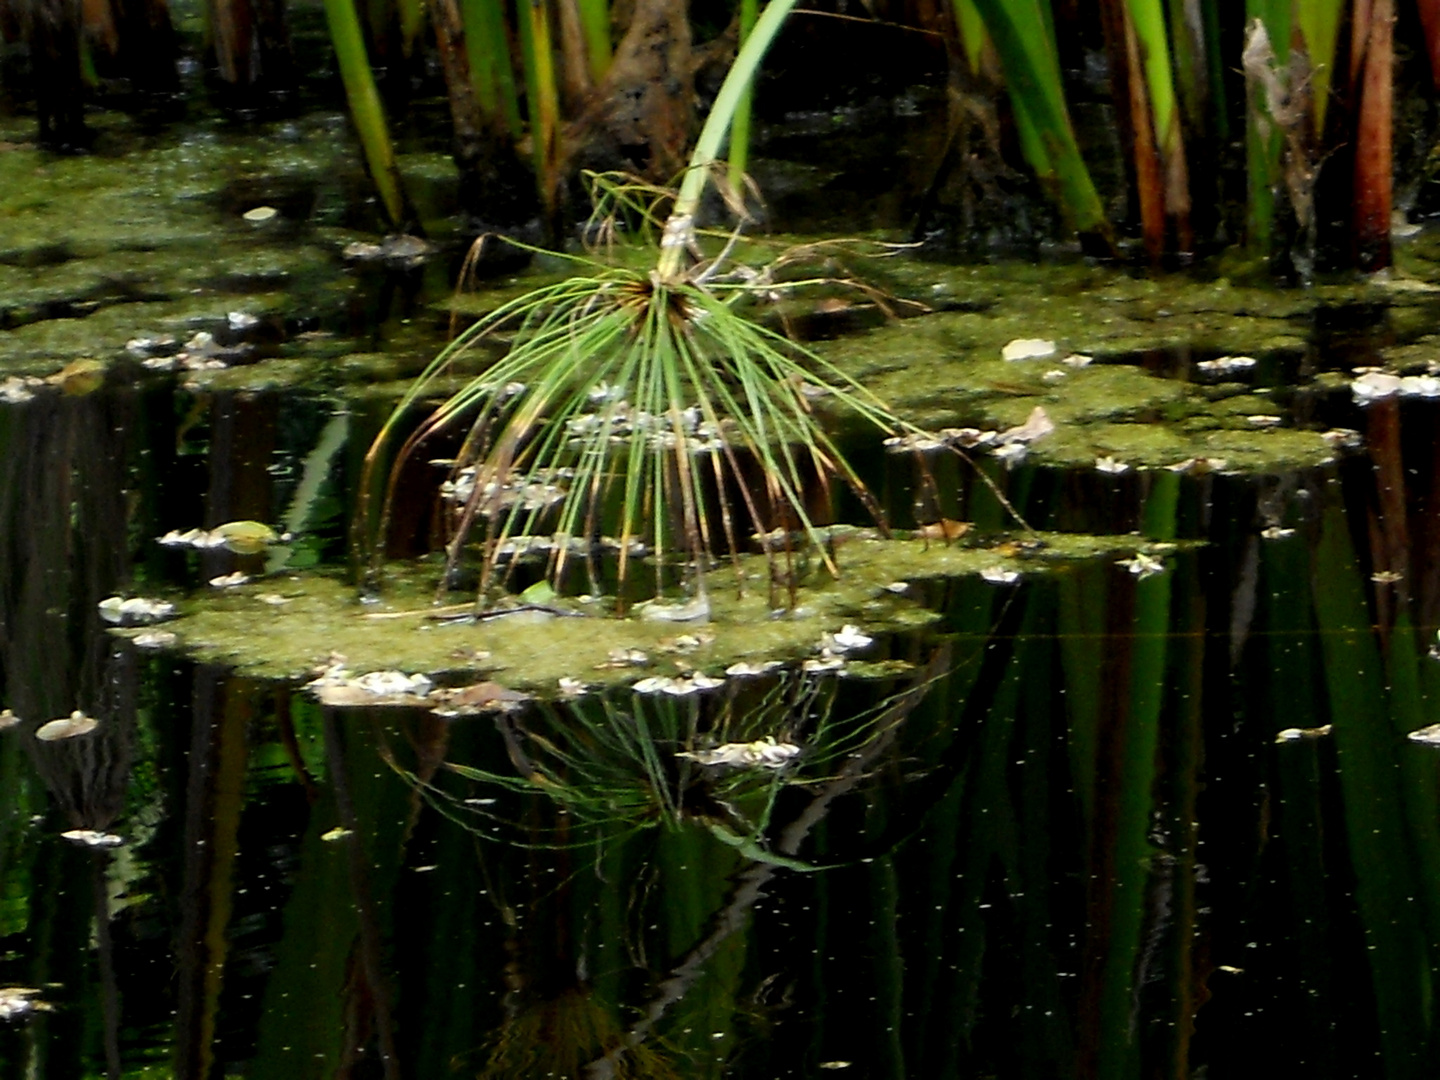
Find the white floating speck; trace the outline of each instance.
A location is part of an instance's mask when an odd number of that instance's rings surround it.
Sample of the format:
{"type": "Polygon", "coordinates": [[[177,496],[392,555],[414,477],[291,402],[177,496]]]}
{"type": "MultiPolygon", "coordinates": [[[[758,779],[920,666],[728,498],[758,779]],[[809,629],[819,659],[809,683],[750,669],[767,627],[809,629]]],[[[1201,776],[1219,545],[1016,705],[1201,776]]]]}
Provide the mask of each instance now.
{"type": "Polygon", "coordinates": [[[1351,388],[1355,401],[1360,404],[1365,404],[1395,395],[1400,392],[1402,380],[1399,376],[1385,372],[1370,371],[1360,376],[1351,383],[1351,388]]]}
{"type": "Polygon", "coordinates": [[[1118,564],[1141,580],[1163,571],[1164,567],[1163,561],[1147,554],[1138,551],[1132,559],[1120,560],[1118,564]]]}
{"type": "Polygon", "coordinates": [[[1440,724],[1433,724],[1407,733],[1407,738],[1411,741],[1430,746],[1440,746],[1440,724]]]}
{"type": "Polygon", "coordinates": [[[131,639],[136,648],[147,649],[162,649],[171,647],[178,642],[178,636],[173,632],[161,630],[147,630],[137,634],[131,639]]]}
{"type": "Polygon", "coordinates": [[[832,635],[825,635],[824,646],[834,652],[841,653],[862,650],[873,644],[873,638],[863,633],[857,626],[850,624],[845,624],[841,630],[832,635]]]}
{"type": "Polygon", "coordinates": [[[994,452],[994,456],[1008,466],[1016,466],[1023,462],[1028,454],[1028,448],[1024,442],[1008,442],[998,447],[994,452]]]}
{"type": "Polygon", "coordinates": [[[747,743],[730,743],[704,750],[676,752],[676,756],[708,766],[753,767],[772,769],[782,769],[801,753],[801,747],[795,744],[778,742],[772,735],[763,739],[747,743]]]}
{"type": "Polygon", "coordinates": [[[1226,374],[1253,369],[1257,363],[1256,358],[1245,356],[1223,356],[1212,360],[1200,361],[1195,364],[1196,371],[1208,374],[1226,374]]]}
{"type": "Polygon", "coordinates": [[[353,835],[353,831],[345,828],[337,826],[321,835],[320,839],[324,842],[335,842],[344,839],[353,835]]]}
{"type": "Polygon", "coordinates": [[[220,588],[230,588],[246,584],[251,580],[250,576],[238,571],[232,573],[211,578],[208,583],[213,587],[220,588]]]}
{"type": "Polygon", "coordinates": [[[837,670],[843,667],[845,662],[843,657],[835,654],[827,649],[822,649],[819,657],[806,659],[802,665],[802,671],[809,673],[820,673],[837,670]]]}
{"type": "Polygon", "coordinates": [[[99,726],[99,720],[85,715],[81,710],[75,710],[69,717],[48,721],[35,732],[35,738],[42,741],[57,741],[82,736],[94,731],[99,726]]]}
{"type": "Polygon", "coordinates": [[[114,623],[143,624],[157,621],[173,616],[176,610],[174,605],[169,602],[140,597],[124,599],[114,596],[101,601],[97,606],[103,620],[114,623]]]}
{"type": "Polygon", "coordinates": [[[1403,396],[1431,398],[1440,396],[1440,379],[1432,375],[1416,375],[1401,378],[1400,392],[1403,396]]]}
{"type": "Polygon", "coordinates": [[[227,321],[230,329],[240,331],[255,327],[260,321],[258,317],[250,313],[239,311],[227,312],[227,321]]]}
{"type": "Polygon", "coordinates": [[[1129,464],[1107,455],[1098,457],[1095,462],[1095,467],[1098,472],[1103,473],[1117,475],[1129,472],[1131,468],[1129,464]]]}
{"type": "Polygon", "coordinates": [[[727,676],[739,678],[761,676],[777,669],[783,666],[780,661],[771,660],[758,663],[738,662],[731,665],[724,671],[727,676]]]}
{"type": "Polygon", "coordinates": [[[242,216],[244,220],[253,223],[262,223],[272,220],[278,215],[278,211],[275,207],[262,205],[246,211],[242,216]]]}
{"type": "Polygon", "coordinates": [[[1057,351],[1055,341],[1042,339],[1015,339],[1005,345],[1002,349],[1002,358],[1006,361],[1012,362],[1049,357],[1057,351]]]}
{"type": "Polygon", "coordinates": [[[583,695],[587,689],[587,684],[578,679],[566,676],[558,679],[558,692],[563,697],[577,697],[583,695]]]}
{"type": "Polygon", "coordinates": [[[905,594],[910,589],[910,583],[905,581],[897,581],[886,584],[883,589],[888,592],[899,595],[905,594]]]}
{"type": "Polygon", "coordinates": [[[0,1020],[7,1021],[21,1018],[33,1012],[51,1011],[52,1006],[39,998],[40,989],[9,986],[0,988],[0,1020]]]}
{"type": "Polygon", "coordinates": [[[1041,377],[1043,382],[1050,383],[1055,383],[1064,380],[1067,376],[1067,372],[1061,369],[1051,369],[1043,373],[1041,377]]]}
{"type": "Polygon", "coordinates": [[[1377,584],[1394,584],[1404,579],[1404,574],[1400,572],[1387,570],[1385,571],[1379,571],[1371,575],[1371,581],[1377,584]]]}
{"type": "Polygon", "coordinates": [[[978,574],[982,579],[992,584],[1005,585],[1013,584],[1020,579],[1020,573],[997,564],[982,569],[978,574]]]}
{"type": "Polygon", "coordinates": [[[1092,364],[1093,358],[1087,355],[1079,354],[1071,354],[1063,358],[1060,362],[1071,367],[1084,367],[1092,364]]]}
{"type": "Polygon", "coordinates": [[[124,842],[124,838],[118,835],[89,829],[74,829],[59,834],[64,839],[87,847],[103,849],[121,846],[124,842]]]}
{"type": "Polygon", "coordinates": [[[17,726],[22,722],[8,707],[0,712],[0,732],[4,731],[17,726]]]}
{"type": "Polygon", "coordinates": [[[1275,743],[1280,744],[1305,740],[1311,740],[1320,738],[1330,734],[1333,729],[1333,725],[1328,724],[1312,728],[1287,728],[1277,732],[1275,743]]]}
{"type": "Polygon", "coordinates": [[[1294,535],[1296,529],[1277,526],[1270,526],[1261,531],[1260,536],[1266,540],[1273,540],[1284,539],[1294,535]]]}
{"type": "Polygon", "coordinates": [[[1285,422],[1284,416],[1274,416],[1269,413],[1257,413],[1253,416],[1246,416],[1246,421],[1256,427],[1278,427],[1285,422]]]}

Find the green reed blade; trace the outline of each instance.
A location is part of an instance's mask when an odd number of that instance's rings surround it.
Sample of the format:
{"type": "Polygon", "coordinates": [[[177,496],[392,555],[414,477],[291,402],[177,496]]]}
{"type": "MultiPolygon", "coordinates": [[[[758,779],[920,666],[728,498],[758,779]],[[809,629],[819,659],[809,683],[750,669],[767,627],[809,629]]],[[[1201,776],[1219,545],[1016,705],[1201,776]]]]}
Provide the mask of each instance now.
{"type": "Polygon", "coordinates": [[[354,0],[325,0],[325,9],[331,37],[353,121],[360,139],[368,170],[379,194],[389,223],[394,228],[403,228],[411,215],[389,135],[388,127],[367,55],[354,0]]]}
{"type": "Polygon", "coordinates": [[[504,0],[461,0],[461,12],[472,88],[483,115],[492,123],[502,122],[514,138],[519,138],[524,130],[519,108],[504,10],[504,0]]]}

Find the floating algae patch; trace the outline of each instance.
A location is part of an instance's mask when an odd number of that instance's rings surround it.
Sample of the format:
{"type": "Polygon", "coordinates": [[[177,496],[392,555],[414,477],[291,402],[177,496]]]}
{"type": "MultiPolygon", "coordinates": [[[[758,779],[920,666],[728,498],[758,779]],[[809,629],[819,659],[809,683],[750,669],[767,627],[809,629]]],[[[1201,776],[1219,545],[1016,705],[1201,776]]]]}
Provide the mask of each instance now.
{"type": "MultiPolygon", "coordinates": [[[[1170,549],[1132,537],[1036,533],[987,545],[944,544],[912,539],[852,539],[840,545],[840,579],[814,567],[794,606],[776,610],[769,604],[766,563],[758,555],[741,560],[748,580],[744,596],[737,596],[732,571],[717,571],[709,576],[710,618],[703,622],[649,621],[636,611],[624,619],[609,614],[608,601],[566,602],[564,610],[529,610],[482,620],[439,618],[432,587],[414,576],[396,582],[378,603],[361,602],[353,587],[327,575],[280,576],[189,601],[185,616],[164,624],[185,651],[204,661],[230,664],[246,674],[288,680],[308,678],[341,656],[350,672],[393,670],[459,679],[481,673],[516,689],[553,693],[563,678],[595,686],[696,672],[718,677],[733,663],[796,662],[817,655],[843,626],[859,624],[872,633],[898,632],[927,626],[936,615],[901,594],[906,581],[985,574],[999,567],[1024,576],[1083,559],[1170,549]]],[[[133,636],[141,631],[117,630],[118,635],[133,636]]]]}

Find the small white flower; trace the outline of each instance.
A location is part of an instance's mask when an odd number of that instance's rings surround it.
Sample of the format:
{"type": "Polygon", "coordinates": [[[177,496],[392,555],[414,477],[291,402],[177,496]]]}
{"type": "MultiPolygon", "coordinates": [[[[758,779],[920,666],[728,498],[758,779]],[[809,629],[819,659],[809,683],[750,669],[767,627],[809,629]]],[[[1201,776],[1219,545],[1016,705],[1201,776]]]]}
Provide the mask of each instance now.
{"type": "Polygon", "coordinates": [[[1087,355],[1079,354],[1071,354],[1063,358],[1060,362],[1072,367],[1084,367],[1092,364],[1093,358],[1087,355]]]}
{"type": "Polygon", "coordinates": [[[208,583],[213,587],[220,588],[230,588],[246,584],[251,580],[250,576],[238,571],[229,574],[217,576],[210,579],[208,583]]]}
{"type": "Polygon", "coordinates": [[[676,680],[667,677],[659,676],[654,676],[642,679],[633,684],[631,688],[633,692],[648,695],[669,692],[676,680]]]}
{"type": "Polygon", "coordinates": [[[1432,375],[1405,376],[1401,380],[1400,393],[1405,396],[1431,398],[1440,396],[1440,379],[1432,375]]]}
{"type": "Polygon", "coordinates": [[[240,331],[252,328],[258,324],[260,320],[257,316],[246,312],[232,311],[227,314],[227,320],[230,329],[240,331]]]}
{"type": "Polygon", "coordinates": [[[1256,366],[1257,362],[1255,358],[1246,356],[1223,356],[1215,359],[1197,362],[1195,366],[1198,371],[1209,374],[1225,374],[1252,369],[1256,366]]]}
{"type": "Polygon", "coordinates": [[[1266,540],[1271,540],[1284,539],[1294,535],[1295,531],[1293,528],[1285,528],[1277,526],[1270,526],[1260,532],[1261,537],[1266,540]]]}
{"type": "Polygon", "coordinates": [[[1127,463],[1118,460],[1112,456],[1107,455],[1096,458],[1095,467],[1098,472],[1117,475],[1130,471],[1131,466],[1127,463]]]}
{"type": "Polygon", "coordinates": [[[1045,371],[1041,377],[1043,382],[1050,383],[1055,383],[1064,380],[1067,376],[1067,372],[1061,369],[1052,369],[1045,371]]]}
{"type": "Polygon", "coordinates": [[[163,649],[175,645],[179,637],[173,632],[161,630],[149,630],[136,634],[132,639],[133,644],[138,648],[145,649],[163,649]]]}
{"type": "Polygon", "coordinates": [[[569,698],[581,696],[587,691],[587,684],[578,679],[566,676],[558,679],[558,692],[563,697],[569,698]]]}

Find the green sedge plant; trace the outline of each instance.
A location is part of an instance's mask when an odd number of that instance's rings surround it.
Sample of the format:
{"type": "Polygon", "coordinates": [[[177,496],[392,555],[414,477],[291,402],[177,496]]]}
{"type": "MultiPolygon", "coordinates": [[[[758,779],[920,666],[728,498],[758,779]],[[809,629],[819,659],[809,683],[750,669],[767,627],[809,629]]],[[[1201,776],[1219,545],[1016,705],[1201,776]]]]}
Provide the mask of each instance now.
{"type": "MultiPolygon", "coordinates": [[[[809,282],[777,283],[770,274],[731,261],[739,230],[717,240],[696,228],[696,217],[707,183],[714,182],[744,214],[720,169],[719,156],[732,120],[768,46],[797,0],[773,0],[758,18],[717,97],[659,235],[659,256],[648,271],[610,265],[585,255],[562,255],[578,273],[503,304],[455,338],[410,388],[366,458],[370,469],[410,407],[428,397],[459,356],[507,333],[506,353],[437,408],[398,451],[401,463],[433,435],[465,430],[448,491],[457,506],[446,577],[479,531],[483,536],[481,595],[487,594],[519,537],[548,537],[548,577],[558,584],[576,558],[591,562],[606,539],[618,550],[617,578],[622,589],[637,550],[650,554],[659,591],[675,565],[703,593],[703,572],[721,547],[736,554],[748,545],[740,527],[805,537],[831,571],[835,569],[806,494],[839,479],[879,512],[811,406],[817,393],[886,433],[907,428],[879,399],[831,364],[753,318],[747,307],[765,295],[809,282]],[[714,256],[703,252],[706,241],[722,245],[714,256]]],[[[609,185],[608,202],[660,221],[653,187],[609,185]]],[[[379,524],[385,528],[397,470],[393,470],[379,524]]]]}

